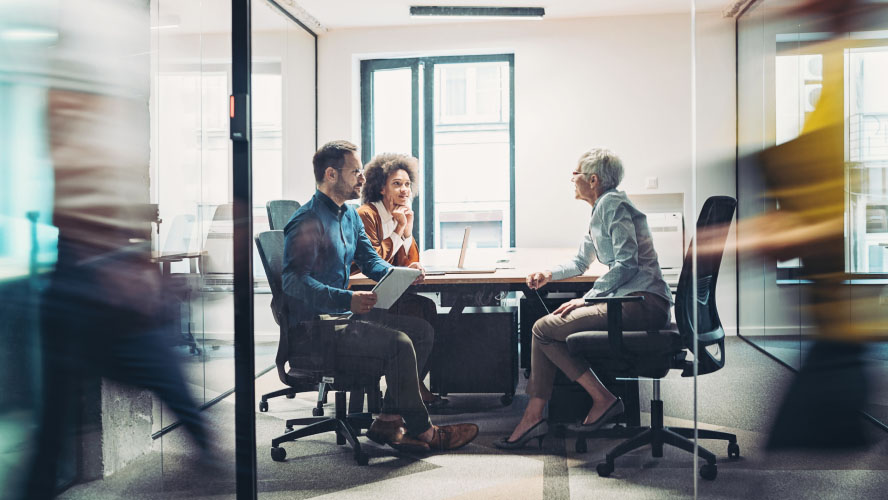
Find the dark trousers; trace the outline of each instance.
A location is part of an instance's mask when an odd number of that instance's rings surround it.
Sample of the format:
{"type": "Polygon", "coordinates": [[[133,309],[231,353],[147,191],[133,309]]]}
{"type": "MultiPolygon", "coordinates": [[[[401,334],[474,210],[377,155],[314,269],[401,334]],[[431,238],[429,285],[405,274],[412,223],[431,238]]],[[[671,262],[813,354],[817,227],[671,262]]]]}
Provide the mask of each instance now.
{"type": "Polygon", "coordinates": [[[336,337],[336,371],[364,376],[385,376],[387,388],[383,403],[383,413],[402,415],[409,435],[415,436],[424,432],[431,427],[428,413],[420,395],[418,366],[426,371],[433,343],[434,334],[431,325],[422,319],[375,310],[368,314],[355,317],[336,337]]]}
{"type": "MultiPolygon", "coordinates": [[[[404,293],[388,311],[389,314],[394,315],[418,318],[423,320],[430,324],[435,324],[437,313],[437,307],[434,301],[427,297],[410,293],[404,293]]],[[[418,365],[419,377],[420,381],[424,380],[429,373],[431,366],[430,355],[428,359],[423,365],[418,365]]],[[[435,351],[433,346],[432,351],[435,351]]]]}
{"type": "MultiPolygon", "coordinates": [[[[33,460],[27,486],[28,498],[52,498],[56,482],[57,461],[66,435],[64,421],[76,416],[80,409],[80,393],[84,382],[102,377],[155,392],[172,411],[202,449],[207,447],[207,437],[198,408],[188,392],[181,370],[167,340],[159,332],[163,321],[145,314],[135,303],[131,309],[118,303],[109,303],[125,293],[117,293],[107,279],[99,281],[92,267],[74,265],[75,257],[83,254],[68,248],[60,240],[59,263],[41,305],[43,372],[42,411],[33,460]]],[[[146,268],[140,264],[112,259],[99,262],[107,277],[109,265],[122,278],[146,268]]]]}

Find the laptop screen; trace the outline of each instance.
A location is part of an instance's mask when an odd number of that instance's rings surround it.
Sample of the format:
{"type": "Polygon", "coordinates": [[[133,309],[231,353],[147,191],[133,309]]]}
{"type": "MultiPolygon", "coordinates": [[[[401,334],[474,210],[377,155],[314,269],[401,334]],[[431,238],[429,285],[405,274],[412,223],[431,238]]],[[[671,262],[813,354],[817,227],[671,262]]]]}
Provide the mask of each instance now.
{"type": "Polygon", "coordinates": [[[470,232],[472,226],[465,226],[464,234],[460,254],[458,264],[458,268],[463,268],[464,266],[466,253],[467,251],[470,232]]]}

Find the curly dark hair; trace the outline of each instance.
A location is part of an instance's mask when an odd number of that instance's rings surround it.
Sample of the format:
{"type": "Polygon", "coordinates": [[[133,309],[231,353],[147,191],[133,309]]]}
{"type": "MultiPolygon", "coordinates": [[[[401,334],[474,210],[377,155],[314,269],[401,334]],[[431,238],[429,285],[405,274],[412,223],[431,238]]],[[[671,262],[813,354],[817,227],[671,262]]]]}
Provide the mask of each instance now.
{"type": "Polygon", "coordinates": [[[417,184],[418,170],[418,160],[408,155],[392,153],[383,153],[374,157],[365,167],[364,172],[365,182],[362,192],[362,203],[366,204],[382,200],[382,190],[391,175],[398,170],[403,170],[407,173],[411,183],[411,190],[414,197],[416,196],[416,191],[413,187],[417,184]]]}

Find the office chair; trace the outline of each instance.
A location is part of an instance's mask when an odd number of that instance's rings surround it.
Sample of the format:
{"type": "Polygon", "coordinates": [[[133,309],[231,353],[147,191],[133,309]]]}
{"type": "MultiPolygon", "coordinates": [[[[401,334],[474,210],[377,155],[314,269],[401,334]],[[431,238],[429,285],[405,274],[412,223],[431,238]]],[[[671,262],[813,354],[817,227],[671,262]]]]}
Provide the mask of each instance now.
{"type": "MultiPolygon", "coordinates": [[[[597,369],[623,377],[648,377],[653,379],[653,397],[651,403],[651,426],[642,428],[642,433],[621,443],[606,454],[605,462],[598,464],[597,473],[604,478],[614,471],[616,458],[642,446],[651,445],[652,457],[662,457],[664,443],[694,453],[694,429],[663,426],[663,402],[660,398],[660,379],[672,369],[681,369],[683,378],[693,376],[693,362],[686,358],[688,353],[697,355],[699,375],[709,374],[722,368],[725,362],[724,333],[715,304],[715,289],[725,241],[737,202],[731,197],[715,196],[706,200],[697,223],[697,239],[701,242],[699,248],[717,249],[709,253],[697,255],[696,291],[693,285],[693,241],[684,259],[675,300],[676,323],[670,329],[650,332],[622,332],[622,303],[644,299],[638,296],[596,298],[586,299],[587,303],[607,303],[608,332],[578,332],[567,337],[567,347],[572,354],[584,357],[597,369]],[[694,327],[698,330],[697,349],[694,343],[694,327]],[[697,310],[696,326],[693,318],[695,302],[697,310]],[[714,356],[710,349],[714,348],[718,356],[714,356]]],[[[728,440],[728,458],[739,458],[740,451],[735,434],[699,429],[698,438],[728,440]]],[[[716,456],[700,445],[696,453],[707,462],[700,469],[701,478],[712,480],[717,476],[716,456]]],[[[585,452],[585,435],[579,433],[576,446],[578,452],[585,452]]]]}
{"type": "MultiPolygon", "coordinates": [[[[275,281],[281,281],[284,238],[282,231],[273,231],[279,234],[279,241],[280,253],[274,257],[275,261],[271,263],[266,260],[267,255],[263,251],[263,243],[258,236],[256,240],[256,245],[272,291],[271,307],[274,320],[282,328],[285,324],[286,318],[282,318],[282,293],[275,293],[275,287],[281,287],[279,283],[273,285],[273,272],[275,281]]],[[[316,406],[312,411],[313,416],[324,416],[323,406],[327,401],[327,391],[326,384],[322,382],[309,388],[305,383],[292,385],[282,378],[283,383],[288,384],[286,388],[270,392],[262,395],[259,405],[260,412],[267,412],[269,408],[268,400],[277,397],[284,396],[288,399],[293,399],[297,393],[318,390],[318,397],[316,406]]],[[[278,246],[278,234],[272,236],[264,236],[265,251],[278,246]]],[[[286,351],[281,349],[280,342],[275,362],[278,368],[279,377],[281,377],[281,365],[287,359],[278,359],[282,356],[286,356],[286,351]]],[[[260,237],[267,233],[260,233],[260,237]]]]}
{"type": "Polygon", "coordinates": [[[299,208],[300,204],[296,201],[292,200],[271,200],[266,203],[266,209],[268,216],[269,226],[271,230],[283,230],[288,221],[299,208]]]}
{"type": "MultiPolygon", "coordinates": [[[[188,345],[191,354],[200,355],[202,351],[194,337],[191,326],[191,302],[194,291],[199,288],[196,259],[188,259],[190,273],[163,273],[165,291],[177,299],[170,304],[177,310],[172,311],[171,317],[175,319],[173,326],[176,330],[176,337],[173,345],[188,345]]],[[[174,217],[167,235],[162,253],[163,256],[189,253],[194,228],[195,214],[179,214],[174,217]]],[[[167,266],[173,266],[171,261],[167,266]]]]}
{"type": "Polygon", "coordinates": [[[274,461],[285,461],[287,451],[279,445],[301,438],[335,430],[337,437],[337,444],[342,445],[348,442],[354,450],[354,457],[359,465],[367,465],[368,458],[357,438],[360,430],[369,428],[374,410],[378,412],[371,402],[369,412],[359,412],[363,407],[363,391],[378,391],[378,377],[366,377],[341,373],[335,370],[335,346],[332,341],[338,329],[343,327],[349,322],[336,320],[307,322],[291,329],[288,324],[286,302],[283,298],[282,281],[284,241],[283,230],[261,232],[256,238],[260,258],[265,269],[274,299],[279,305],[277,316],[280,327],[280,339],[275,362],[279,378],[297,393],[319,389],[318,405],[322,404],[323,385],[331,386],[335,391],[335,414],[331,417],[320,416],[313,410],[314,417],[308,418],[290,419],[286,421],[286,433],[272,440],[271,456],[274,461]],[[354,391],[348,414],[346,410],[345,391],[354,391]],[[354,394],[361,394],[361,409],[356,409],[354,394]],[[306,426],[295,430],[295,425],[306,426]]]}
{"type": "MultiPolygon", "coordinates": [[[[266,203],[266,209],[270,230],[283,230],[286,224],[300,206],[299,202],[292,200],[271,200],[266,203]]],[[[292,387],[287,388],[264,394],[261,397],[259,408],[261,412],[267,412],[269,408],[268,400],[275,397],[284,396],[288,399],[293,399],[298,392],[306,392],[303,390],[298,390],[292,387]]],[[[326,384],[322,383],[318,386],[319,396],[317,405],[312,412],[314,416],[324,416],[324,411],[323,406],[327,401],[327,391],[326,384]]],[[[271,305],[274,319],[280,326],[279,313],[279,308],[276,299],[273,298],[271,305]]]]}
{"type": "Polygon", "coordinates": [[[216,207],[205,238],[199,263],[202,280],[202,292],[233,292],[233,268],[234,264],[232,239],[233,235],[233,207],[231,203],[224,203],[216,207]]]}

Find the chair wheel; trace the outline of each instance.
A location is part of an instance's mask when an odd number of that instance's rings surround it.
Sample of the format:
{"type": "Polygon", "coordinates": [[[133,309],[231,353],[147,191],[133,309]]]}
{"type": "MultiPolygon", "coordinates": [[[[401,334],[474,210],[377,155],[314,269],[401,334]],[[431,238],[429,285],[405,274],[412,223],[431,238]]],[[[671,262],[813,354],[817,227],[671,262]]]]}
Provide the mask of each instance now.
{"type": "Polygon", "coordinates": [[[317,417],[318,416],[322,416],[324,415],[324,411],[323,408],[317,408],[317,407],[312,409],[312,415],[317,417]]]}
{"type": "Polygon", "coordinates": [[[729,459],[733,459],[735,460],[740,458],[740,449],[738,443],[729,443],[727,452],[729,459]]]}
{"type": "Polygon", "coordinates": [[[531,369],[528,368],[524,370],[524,377],[525,379],[529,379],[531,373],[531,369]]]}
{"type": "Polygon", "coordinates": [[[288,399],[294,399],[295,397],[295,393],[288,393],[284,396],[288,399]]]}
{"type": "Polygon", "coordinates": [[[271,447],[271,457],[274,461],[281,462],[285,460],[286,456],[286,452],[284,448],[280,447],[271,447]]]}
{"type": "Polygon", "coordinates": [[[601,477],[608,477],[614,470],[614,465],[606,462],[598,464],[596,468],[597,473],[601,477]]]}
{"type": "Polygon", "coordinates": [[[358,452],[360,453],[355,453],[354,457],[358,465],[364,466],[368,465],[369,461],[369,457],[366,453],[362,452],[358,452]]]}
{"type": "Polygon", "coordinates": [[[506,394],[506,395],[501,396],[500,401],[503,406],[508,406],[512,404],[513,400],[513,396],[511,395],[506,394]]]}
{"type": "Polygon", "coordinates": [[[266,401],[261,401],[259,404],[259,408],[260,412],[267,412],[269,408],[268,402],[266,401]]]}
{"type": "Polygon", "coordinates": [[[576,453],[580,454],[588,452],[587,448],[587,444],[585,439],[581,437],[578,437],[575,443],[575,449],[576,453]]]}
{"type": "Polygon", "coordinates": [[[717,476],[717,464],[704,464],[700,470],[700,475],[703,479],[710,480],[714,480],[717,476]]]}

